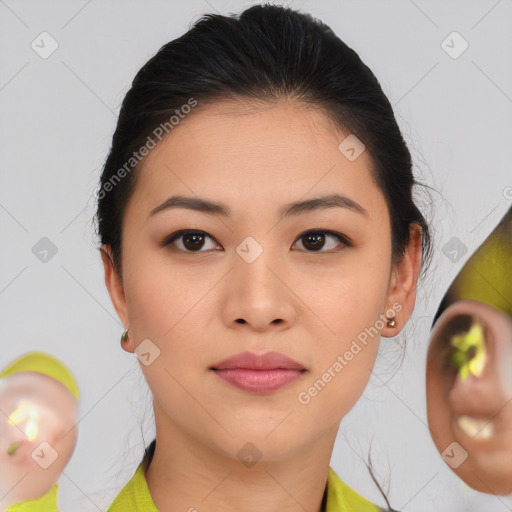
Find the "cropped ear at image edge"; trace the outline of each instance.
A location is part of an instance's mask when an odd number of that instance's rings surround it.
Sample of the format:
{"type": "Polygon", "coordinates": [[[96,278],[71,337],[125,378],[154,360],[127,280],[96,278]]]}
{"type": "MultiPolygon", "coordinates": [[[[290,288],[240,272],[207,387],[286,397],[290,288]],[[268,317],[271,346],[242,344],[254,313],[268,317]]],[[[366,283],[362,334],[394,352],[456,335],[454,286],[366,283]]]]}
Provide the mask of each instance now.
{"type": "Polygon", "coordinates": [[[476,300],[493,307],[512,318],[512,206],[505,214],[493,230],[468,259],[450,285],[442,299],[431,325],[431,332],[442,313],[453,303],[465,299],[476,300]]]}

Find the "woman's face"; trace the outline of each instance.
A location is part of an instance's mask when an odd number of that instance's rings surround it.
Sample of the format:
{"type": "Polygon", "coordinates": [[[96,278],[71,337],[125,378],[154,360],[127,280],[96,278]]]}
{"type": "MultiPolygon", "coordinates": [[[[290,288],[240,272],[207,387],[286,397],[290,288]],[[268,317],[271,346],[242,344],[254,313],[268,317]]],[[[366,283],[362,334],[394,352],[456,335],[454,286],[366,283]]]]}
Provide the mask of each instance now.
{"type": "Polygon", "coordinates": [[[129,352],[140,345],[141,366],[154,398],[157,425],[172,425],[217,451],[234,456],[250,440],[268,460],[284,457],[337,429],[341,418],[352,408],[367,384],[376,356],[385,313],[396,313],[398,328],[384,327],[383,335],[394,336],[407,320],[414,305],[420,246],[413,236],[412,259],[405,259],[400,274],[392,273],[390,219],[384,197],[370,175],[368,150],[358,154],[338,145],[350,134],[339,134],[321,113],[290,103],[250,110],[242,103],[225,103],[197,107],[148,155],[125,213],[122,237],[123,291],[118,296],[108,283],[113,271],[105,258],[106,278],[116,309],[130,331],[129,352]],[[258,354],[275,350],[299,362],[306,371],[280,389],[263,393],[243,390],[225,381],[212,367],[226,358],[247,350],[258,354]],[[222,204],[229,212],[229,216],[179,207],[155,209],[175,195],[222,204]],[[291,204],[335,194],[346,197],[354,207],[295,208],[289,215],[281,215],[291,204]],[[160,241],[180,230],[201,231],[202,237],[181,236],[163,247],[160,241]],[[327,230],[352,241],[348,246],[327,230]],[[312,230],[320,232],[317,239],[303,235],[312,230]]]}

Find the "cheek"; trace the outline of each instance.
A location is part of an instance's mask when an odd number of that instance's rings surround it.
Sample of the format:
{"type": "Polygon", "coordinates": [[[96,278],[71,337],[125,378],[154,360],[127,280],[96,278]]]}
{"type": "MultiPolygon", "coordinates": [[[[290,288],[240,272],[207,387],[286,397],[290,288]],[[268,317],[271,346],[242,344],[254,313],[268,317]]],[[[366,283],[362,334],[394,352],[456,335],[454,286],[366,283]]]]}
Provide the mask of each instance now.
{"type": "Polygon", "coordinates": [[[346,326],[338,325],[338,332],[336,336],[329,336],[315,339],[317,359],[314,369],[297,394],[298,407],[302,410],[304,423],[310,423],[313,418],[322,418],[322,424],[333,425],[341,420],[351,409],[359,399],[367,384],[376,359],[379,340],[378,334],[369,334],[363,330],[362,334],[356,329],[353,318],[348,320],[346,326]]]}
{"type": "Polygon", "coordinates": [[[184,272],[181,266],[172,263],[171,258],[165,254],[165,250],[146,249],[131,248],[126,250],[125,267],[125,292],[133,332],[137,332],[136,340],[153,337],[158,340],[171,339],[187,322],[189,313],[193,311],[194,306],[204,294],[204,276],[197,265],[190,271],[184,272]]]}
{"type": "Polygon", "coordinates": [[[308,296],[308,304],[320,319],[321,325],[316,315],[308,314],[311,323],[308,330],[312,332],[312,323],[316,324],[320,334],[312,338],[315,344],[315,370],[303,390],[303,400],[298,402],[305,404],[311,414],[315,411],[327,418],[333,423],[340,420],[355,404],[366,387],[376,360],[380,338],[380,332],[385,325],[384,314],[385,314],[388,283],[388,260],[382,257],[380,262],[373,257],[360,256],[359,261],[338,272],[337,279],[329,279],[329,286],[321,286],[308,296]]]}
{"type": "Polygon", "coordinates": [[[201,343],[201,338],[208,338],[205,328],[205,308],[208,304],[208,296],[203,296],[212,285],[204,286],[212,281],[212,277],[208,277],[196,266],[197,271],[184,272],[164,258],[142,252],[125,259],[126,269],[125,290],[130,318],[130,332],[137,347],[145,342],[149,350],[149,364],[145,365],[142,357],[139,364],[144,374],[148,385],[156,399],[162,403],[180,404],[185,408],[190,407],[189,398],[181,386],[192,390],[207,372],[208,362],[212,363],[211,356],[201,343]]]}
{"type": "MultiPolygon", "coordinates": [[[[327,331],[321,336],[314,338],[315,350],[315,361],[314,370],[301,389],[302,393],[298,400],[312,416],[322,415],[328,423],[335,423],[348,413],[358,400],[366,387],[376,360],[380,339],[380,331],[385,324],[380,315],[380,302],[371,294],[352,301],[342,293],[335,296],[339,300],[336,307],[325,308],[321,315],[334,333],[327,331]]],[[[359,288],[355,289],[361,293],[359,288]]]]}
{"type": "MultiPolygon", "coordinates": [[[[333,270],[336,275],[336,279],[331,275],[307,295],[310,308],[321,319],[323,355],[322,360],[325,364],[325,356],[332,357],[333,352],[343,352],[349,348],[352,340],[358,340],[361,346],[378,344],[379,333],[385,325],[383,318],[386,310],[389,272],[386,261],[376,261],[374,257],[367,257],[364,253],[354,257],[354,261],[333,270]]],[[[310,312],[311,321],[315,321],[310,312]]],[[[317,324],[319,319],[315,316],[317,324]]]]}

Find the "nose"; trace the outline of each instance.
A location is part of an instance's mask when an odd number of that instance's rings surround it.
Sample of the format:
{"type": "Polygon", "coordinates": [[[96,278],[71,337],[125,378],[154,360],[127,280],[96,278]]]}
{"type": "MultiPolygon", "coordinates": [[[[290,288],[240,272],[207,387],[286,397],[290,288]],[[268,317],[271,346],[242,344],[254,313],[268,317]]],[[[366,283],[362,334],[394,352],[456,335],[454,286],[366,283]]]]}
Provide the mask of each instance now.
{"type": "Polygon", "coordinates": [[[246,324],[256,332],[262,332],[272,328],[286,329],[293,321],[295,317],[294,301],[298,300],[289,284],[289,276],[278,262],[271,249],[264,249],[255,260],[248,262],[241,257],[236,261],[231,274],[228,302],[226,311],[228,323],[246,324]]]}

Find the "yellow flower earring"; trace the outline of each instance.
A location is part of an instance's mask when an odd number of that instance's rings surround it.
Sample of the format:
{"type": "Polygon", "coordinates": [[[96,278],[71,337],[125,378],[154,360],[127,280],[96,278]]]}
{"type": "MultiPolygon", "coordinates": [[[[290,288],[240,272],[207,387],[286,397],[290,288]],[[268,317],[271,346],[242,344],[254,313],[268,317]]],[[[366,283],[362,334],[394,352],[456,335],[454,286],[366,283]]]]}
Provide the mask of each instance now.
{"type": "Polygon", "coordinates": [[[472,325],[468,332],[452,336],[450,341],[451,351],[451,361],[454,366],[459,369],[460,380],[465,381],[468,377],[470,373],[477,377],[482,374],[487,358],[483,323],[475,316],[472,325]]]}

